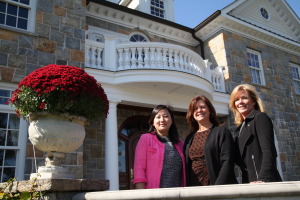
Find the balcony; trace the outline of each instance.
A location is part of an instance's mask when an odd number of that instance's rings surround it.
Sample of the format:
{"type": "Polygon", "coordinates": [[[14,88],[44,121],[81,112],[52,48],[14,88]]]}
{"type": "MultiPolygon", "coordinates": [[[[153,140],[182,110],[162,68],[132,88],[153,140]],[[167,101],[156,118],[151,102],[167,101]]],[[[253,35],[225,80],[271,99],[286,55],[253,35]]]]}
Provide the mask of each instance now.
{"type": "Polygon", "coordinates": [[[211,63],[206,60],[203,60],[201,56],[195,52],[185,47],[169,43],[149,42],[129,42],[116,44],[116,38],[106,36],[104,42],[98,42],[90,39],[86,39],[85,50],[85,66],[91,68],[114,72],[118,72],[128,70],[163,70],[174,71],[182,73],[182,76],[191,75],[198,77],[207,81],[212,84],[215,92],[225,92],[224,78],[221,66],[211,69],[210,68],[211,63]]]}

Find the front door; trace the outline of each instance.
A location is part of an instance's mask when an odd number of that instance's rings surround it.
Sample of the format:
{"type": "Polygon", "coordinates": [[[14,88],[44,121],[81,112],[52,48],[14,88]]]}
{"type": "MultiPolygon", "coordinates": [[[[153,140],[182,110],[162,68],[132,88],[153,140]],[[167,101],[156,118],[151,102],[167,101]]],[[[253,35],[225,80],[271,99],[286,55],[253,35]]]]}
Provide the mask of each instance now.
{"type": "Polygon", "coordinates": [[[141,115],[137,115],[128,118],[123,122],[119,129],[118,134],[119,139],[118,143],[119,163],[119,180],[120,190],[134,189],[134,186],[132,182],[133,176],[133,169],[135,149],[139,139],[142,134],[147,132],[149,128],[148,121],[148,117],[141,115]]]}

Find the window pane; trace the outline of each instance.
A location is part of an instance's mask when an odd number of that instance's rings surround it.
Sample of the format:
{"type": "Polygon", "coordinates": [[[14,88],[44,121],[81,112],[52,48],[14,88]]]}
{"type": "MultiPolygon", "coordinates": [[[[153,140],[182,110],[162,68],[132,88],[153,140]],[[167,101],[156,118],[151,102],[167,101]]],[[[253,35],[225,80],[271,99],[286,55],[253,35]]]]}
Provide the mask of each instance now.
{"type": "Polygon", "coordinates": [[[1,129],[0,132],[0,146],[5,146],[6,136],[6,130],[5,129],[1,129]]]}
{"type": "Polygon", "coordinates": [[[7,143],[6,146],[18,146],[18,142],[19,132],[18,130],[9,130],[8,133],[7,143]]]}
{"type": "Polygon", "coordinates": [[[126,172],[126,154],[125,149],[126,145],[125,141],[119,139],[118,144],[118,148],[119,164],[119,172],[126,172]]]}
{"type": "Polygon", "coordinates": [[[16,165],[16,150],[6,150],[5,155],[5,156],[4,166],[8,166],[12,167],[11,166],[15,167],[16,165]]]}
{"type": "Polygon", "coordinates": [[[17,29],[18,28],[26,30],[27,29],[27,25],[28,21],[25,19],[23,19],[19,18],[18,23],[17,29]]]}
{"type": "Polygon", "coordinates": [[[7,18],[6,25],[16,27],[16,17],[12,16],[7,16],[7,18]]]}
{"type": "Polygon", "coordinates": [[[15,177],[15,168],[4,168],[3,171],[3,175],[2,182],[6,182],[7,181],[11,178],[15,177]]]}
{"type": "Polygon", "coordinates": [[[9,124],[8,128],[11,129],[19,129],[19,125],[20,121],[19,117],[15,114],[11,114],[8,116],[10,116],[9,120],[9,124]]]}
{"type": "Polygon", "coordinates": [[[2,128],[6,129],[7,127],[8,113],[0,113],[0,128],[2,128]]]}
{"type": "Polygon", "coordinates": [[[27,20],[28,16],[28,9],[23,8],[19,7],[19,15],[17,16],[24,18],[26,18],[27,20]]]}
{"type": "Polygon", "coordinates": [[[1,13],[0,14],[0,24],[4,24],[5,22],[5,15],[1,13]]]}
{"type": "Polygon", "coordinates": [[[300,94],[300,82],[296,81],[294,81],[294,85],[296,93],[299,94],[300,94]]]}
{"type": "Polygon", "coordinates": [[[14,5],[8,4],[7,13],[8,14],[12,15],[17,16],[17,13],[18,7],[14,5]]]}
{"type": "Polygon", "coordinates": [[[2,2],[0,2],[0,12],[5,13],[6,13],[6,3],[2,2]]]}
{"type": "Polygon", "coordinates": [[[0,166],[4,165],[3,164],[4,154],[4,150],[2,149],[0,149],[0,166]]]}
{"type": "Polygon", "coordinates": [[[0,97],[0,104],[6,105],[8,102],[9,98],[6,98],[0,97]]]}
{"type": "Polygon", "coordinates": [[[10,97],[10,92],[11,91],[7,90],[0,89],[0,96],[5,97],[10,97]]]}
{"type": "Polygon", "coordinates": [[[21,3],[28,5],[29,5],[30,1],[31,0],[20,0],[20,4],[21,3]]]}

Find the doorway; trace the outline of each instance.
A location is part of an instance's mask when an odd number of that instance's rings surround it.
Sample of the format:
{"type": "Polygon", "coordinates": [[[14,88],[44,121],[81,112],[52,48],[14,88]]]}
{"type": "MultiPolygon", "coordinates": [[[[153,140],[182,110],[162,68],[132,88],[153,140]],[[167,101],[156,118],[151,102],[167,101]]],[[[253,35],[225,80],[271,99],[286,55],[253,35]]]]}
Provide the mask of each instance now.
{"type": "Polygon", "coordinates": [[[118,146],[119,168],[119,180],[120,190],[134,189],[133,181],[133,170],[134,158],[135,148],[141,135],[144,133],[148,132],[149,128],[148,121],[148,116],[140,115],[136,115],[127,118],[121,125],[118,131],[118,146]]]}

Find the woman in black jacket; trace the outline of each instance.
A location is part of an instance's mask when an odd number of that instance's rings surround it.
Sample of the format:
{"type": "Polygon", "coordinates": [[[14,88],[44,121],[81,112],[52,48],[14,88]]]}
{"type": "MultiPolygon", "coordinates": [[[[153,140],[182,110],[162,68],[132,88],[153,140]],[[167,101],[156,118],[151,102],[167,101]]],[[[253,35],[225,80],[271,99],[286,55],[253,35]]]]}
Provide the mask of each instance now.
{"type": "Polygon", "coordinates": [[[277,154],[274,141],[274,133],[272,121],[264,111],[264,107],[261,100],[258,95],[257,92],[253,86],[246,84],[236,86],[231,94],[229,106],[235,117],[235,122],[237,126],[234,139],[238,147],[239,157],[237,164],[240,166],[242,173],[242,182],[245,183],[276,182],[282,180],[276,166],[276,160],[277,154]]]}
{"type": "Polygon", "coordinates": [[[219,125],[216,115],[216,111],[210,101],[204,96],[197,96],[191,100],[186,118],[190,126],[191,132],[187,137],[185,141],[184,150],[186,158],[187,167],[187,186],[201,186],[210,185],[233,184],[237,183],[234,171],[235,159],[234,143],[230,132],[228,128],[219,125]]]}

